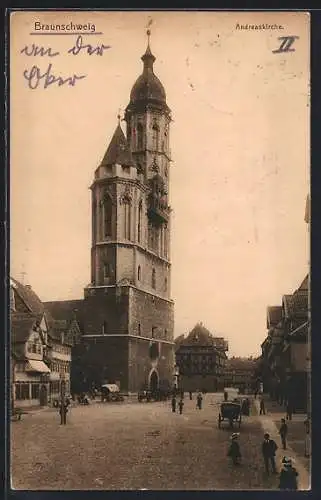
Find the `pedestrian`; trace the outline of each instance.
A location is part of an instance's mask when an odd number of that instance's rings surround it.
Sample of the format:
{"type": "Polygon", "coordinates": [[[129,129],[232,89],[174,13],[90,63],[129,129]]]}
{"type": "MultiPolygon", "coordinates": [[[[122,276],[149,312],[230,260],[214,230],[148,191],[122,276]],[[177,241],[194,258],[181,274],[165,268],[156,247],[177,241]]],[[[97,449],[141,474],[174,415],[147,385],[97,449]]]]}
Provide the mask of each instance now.
{"type": "Polygon", "coordinates": [[[270,439],[270,435],[266,432],[264,435],[264,440],[262,444],[262,451],[265,467],[267,474],[269,474],[269,465],[271,464],[272,473],[276,473],[275,455],[278,448],[274,440],[270,439]]]}
{"type": "Polygon", "coordinates": [[[285,418],[282,418],[281,420],[281,424],[279,432],[281,439],[283,449],[286,450],[286,440],[288,432],[288,426],[287,426],[285,418]]]}
{"type": "Polygon", "coordinates": [[[62,401],[59,406],[59,412],[61,420],[60,424],[62,425],[66,425],[66,416],[68,412],[68,406],[65,401],[62,401]]]}
{"type": "Polygon", "coordinates": [[[197,409],[201,410],[202,408],[202,403],[203,397],[200,391],[197,396],[197,409]]]}
{"type": "Polygon", "coordinates": [[[265,404],[264,399],[262,396],[260,399],[260,415],[263,415],[261,414],[265,415],[265,404]]]}
{"type": "Polygon", "coordinates": [[[231,436],[231,442],[228,451],[228,456],[231,457],[233,465],[238,465],[240,464],[241,456],[240,446],[238,441],[239,433],[233,433],[231,436]]]}
{"type": "Polygon", "coordinates": [[[282,469],[280,473],[279,484],[279,489],[284,490],[298,490],[298,482],[297,480],[298,476],[298,472],[292,464],[292,459],[288,457],[283,457],[282,464],[282,469]]]}
{"type": "Polygon", "coordinates": [[[257,397],[258,391],[259,390],[255,389],[254,396],[255,400],[257,397]]]}
{"type": "Polygon", "coordinates": [[[248,398],[247,398],[243,400],[242,405],[242,415],[249,416],[249,402],[248,398]]]}
{"type": "Polygon", "coordinates": [[[174,394],[171,401],[172,411],[172,412],[176,412],[176,398],[174,394]]]}
{"type": "Polygon", "coordinates": [[[310,421],[309,414],[304,422],[306,435],[305,438],[305,457],[310,457],[311,449],[311,444],[310,425],[310,421]]]}
{"type": "Polygon", "coordinates": [[[179,413],[182,414],[183,412],[184,402],[182,398],[181,398],[178,404],[179,408],[179,413]]]}
{"type": "Polygon", "coordinates": [[[286,419],[291,421],[292,419],[292,415],[293,411],[292,402],[290,401],[287,402],[286,413],[286,419]]]}
{"type": "Polygon", "coordinates": [[[189,391],[189,397],[191,401],[192,399],[192,391],[189,391]]]}

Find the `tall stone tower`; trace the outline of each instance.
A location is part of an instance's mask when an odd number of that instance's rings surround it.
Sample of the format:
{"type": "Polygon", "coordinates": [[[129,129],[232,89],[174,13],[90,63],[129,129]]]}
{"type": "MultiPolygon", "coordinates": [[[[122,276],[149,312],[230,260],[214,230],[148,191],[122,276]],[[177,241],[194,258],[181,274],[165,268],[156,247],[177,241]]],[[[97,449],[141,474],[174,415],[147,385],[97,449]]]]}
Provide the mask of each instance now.
{"type": "Polygon", "coordinates": [[[123,390],[134,392],[143,388],[166,388],[172,384],[174,360],[173,321],[174,312],[171,298],[170,228],[170,208],[168,202],[170,170],[169,130],[171,119],[164,88],[154,73],[153,66],[155,59],[149,47],[149,32],[146,53],[142,56],[143,71],[133,86],[125,113],[127,132],[126,137],[122,129],[119,115],[116,129],[102,161],[96,170],[92,187],[92,224],[91,283],[85,290],[83,318],[84,339],[87,346],[87,365],[92,368],[93,378],[108,382],[118,382],[123,390]]]}

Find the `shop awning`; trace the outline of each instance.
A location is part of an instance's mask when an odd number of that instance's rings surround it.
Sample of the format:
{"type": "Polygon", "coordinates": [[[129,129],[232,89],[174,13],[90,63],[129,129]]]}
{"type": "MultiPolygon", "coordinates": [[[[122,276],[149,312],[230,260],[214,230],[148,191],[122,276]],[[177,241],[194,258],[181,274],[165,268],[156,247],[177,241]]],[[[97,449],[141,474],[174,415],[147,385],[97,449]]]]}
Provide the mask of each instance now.
{"type": "Polygon", "coordinates": [[[33,372],[46,373],[50,373],[50,369],[48,367],[43,361],[33,360],[28,360],[27,366],[26,367],[26,371],[33,372]]]}

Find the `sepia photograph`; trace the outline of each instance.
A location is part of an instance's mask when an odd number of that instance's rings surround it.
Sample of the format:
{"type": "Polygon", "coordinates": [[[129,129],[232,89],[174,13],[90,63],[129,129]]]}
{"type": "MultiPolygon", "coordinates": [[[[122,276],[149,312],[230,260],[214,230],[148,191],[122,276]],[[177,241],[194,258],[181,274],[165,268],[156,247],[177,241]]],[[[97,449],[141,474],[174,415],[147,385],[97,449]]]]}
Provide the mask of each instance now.
{"type": "Polygon", "coordinates": [[[311,478],[310,181],[310,15],[306,12],[259,11],[167,11],[23,10],[10,13],[9,26],[10,79],[9,83],[10,149],[10,302],[10,378],[8,385],[10,412],[10,483],[13,490],[67,491],[72,490],[209,490],[310,490],[311,478]]]}

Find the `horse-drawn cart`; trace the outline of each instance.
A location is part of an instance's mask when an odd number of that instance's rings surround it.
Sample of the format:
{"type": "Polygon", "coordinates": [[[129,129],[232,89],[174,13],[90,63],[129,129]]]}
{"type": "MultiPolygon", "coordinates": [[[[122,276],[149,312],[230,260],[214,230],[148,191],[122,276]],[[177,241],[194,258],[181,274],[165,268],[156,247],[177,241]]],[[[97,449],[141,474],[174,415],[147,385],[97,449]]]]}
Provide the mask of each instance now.
{"type": "Polygon", "coordinates": [[[239,429],[241,425],[242,415],[241,406],[241,402],[237,401],[230,402],[226,401],[221,404],[218,419],[218,427],[221,428],[221,423],[228,420],[230,428],[233,428],[234,423],[238,423],[239,429]]]}

